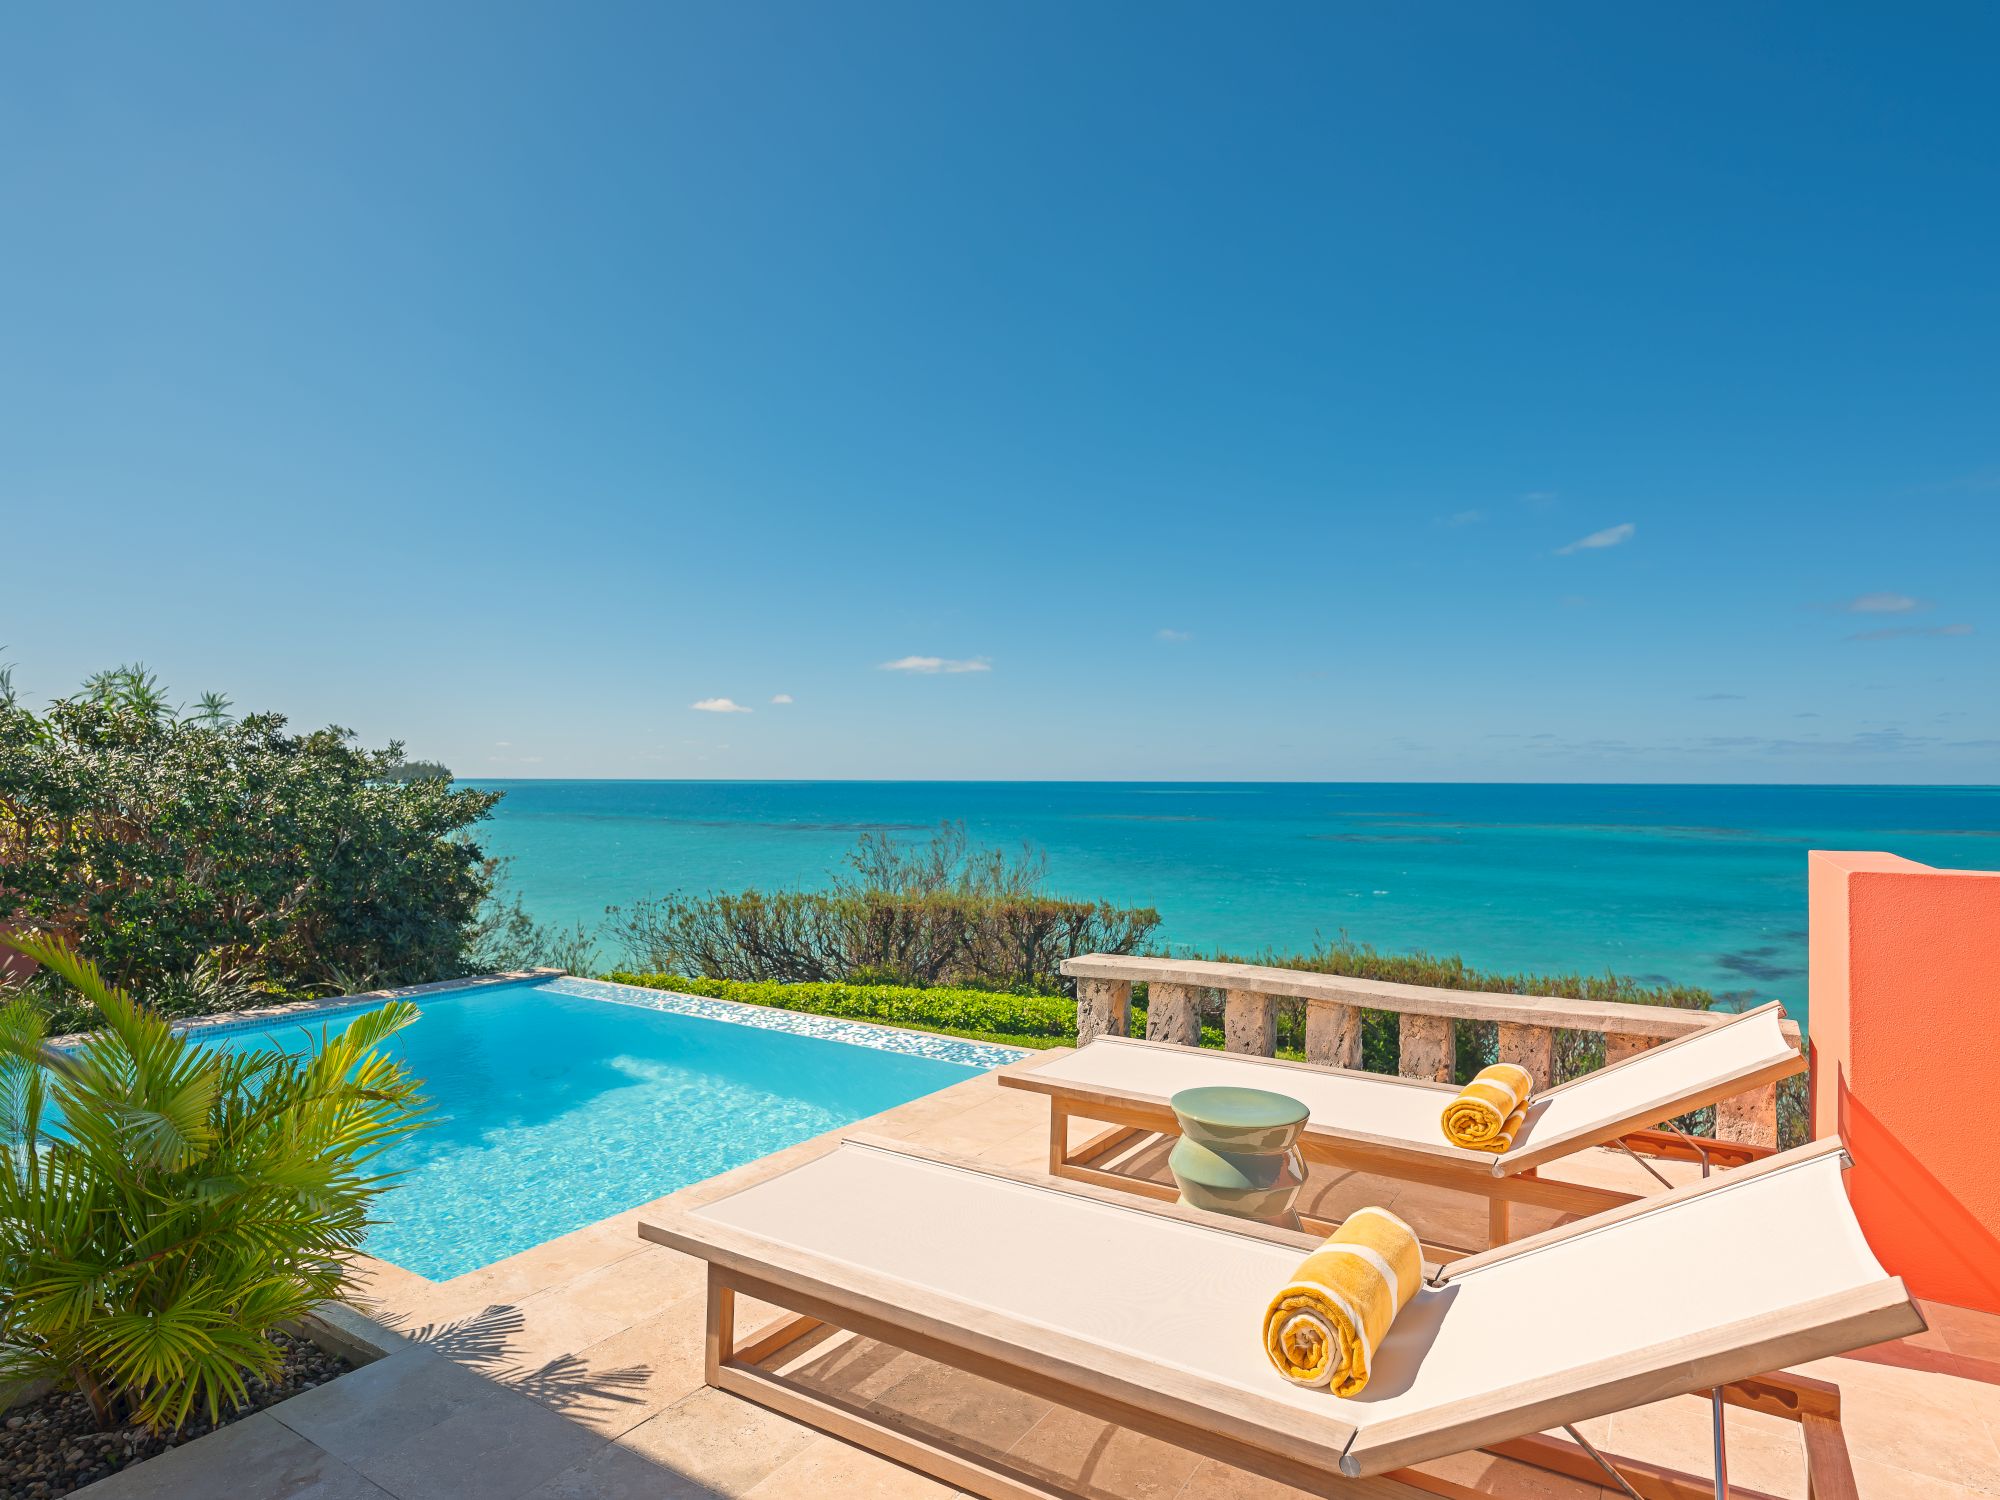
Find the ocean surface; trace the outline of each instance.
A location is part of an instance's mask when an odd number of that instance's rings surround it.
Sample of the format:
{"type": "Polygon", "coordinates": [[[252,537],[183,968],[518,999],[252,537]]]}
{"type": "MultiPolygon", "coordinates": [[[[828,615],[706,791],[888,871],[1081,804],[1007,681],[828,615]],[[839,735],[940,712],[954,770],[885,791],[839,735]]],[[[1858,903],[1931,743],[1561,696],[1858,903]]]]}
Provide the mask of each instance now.
{"type": "Polygon", "coordinates": [[[606,907],[665,892],[821,885],[864,832],[922,838],[944,820],[961,820],[982,844],[1033,844],[1048,854],[1052,890],[1159,909],[1161,941],[1194,951],[1299,950],[1340,935],[1388,950],[1426,949],[1498,971],[1607,972],[1706,986],[1740,1003],[1780,998],[1796,1019],[1806,1020],[1806,850],[1879,849],[1940,866],[2000,869],[2000,788],[1595,785],[562,781],[475,782],[507,793],[484,832],[488,851],[510,858],[509,877],[540,921],[599,923],[606,907]]]}

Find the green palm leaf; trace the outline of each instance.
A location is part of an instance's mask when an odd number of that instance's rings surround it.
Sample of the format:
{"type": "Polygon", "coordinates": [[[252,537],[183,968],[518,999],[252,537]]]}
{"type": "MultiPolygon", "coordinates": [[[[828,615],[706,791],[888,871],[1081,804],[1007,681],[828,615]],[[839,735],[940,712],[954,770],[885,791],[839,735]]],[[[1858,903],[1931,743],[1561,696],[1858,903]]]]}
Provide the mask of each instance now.
{"type": "Polygon", "coordinates": [[[371,1223],[373,1202],[391,1179],[369,1163],[425,1119],[418,1084],[383,1045],[418,1013],[403,1001],[357,1017],[341,1037],[320,1036],[297,1057],[270,1050],[234,1055],[208,1051],[179,1034],[58,939],[0,938],[66,980],[104,1014],[104,1029],[67,1053],[49,1049],[39,1018],[14,1005],[0,1014],[0,1378],[45,1375],[82,1384],[107,1416],[170,1428],[199,1408],[213,1417],[245,1396],[248,1378],[276,1369],[271,1330],[346,1291],[347,1266],[371,1223]]]}

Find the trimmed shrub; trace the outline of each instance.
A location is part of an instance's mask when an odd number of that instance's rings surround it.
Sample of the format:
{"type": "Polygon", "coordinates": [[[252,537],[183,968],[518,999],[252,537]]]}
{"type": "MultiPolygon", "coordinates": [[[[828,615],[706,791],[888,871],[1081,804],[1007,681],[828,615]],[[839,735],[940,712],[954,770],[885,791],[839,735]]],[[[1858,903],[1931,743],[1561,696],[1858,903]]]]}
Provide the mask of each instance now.
{"type": "Polygon", "coordinates": [[[619,971],[606,976],[615,982],[826,1016],[1046,1046],[1074,1041],[1076,1033],[1075,1003],[1066,997],[1007,993],[962,988],[724,980],[705,977],[619,971]]]}

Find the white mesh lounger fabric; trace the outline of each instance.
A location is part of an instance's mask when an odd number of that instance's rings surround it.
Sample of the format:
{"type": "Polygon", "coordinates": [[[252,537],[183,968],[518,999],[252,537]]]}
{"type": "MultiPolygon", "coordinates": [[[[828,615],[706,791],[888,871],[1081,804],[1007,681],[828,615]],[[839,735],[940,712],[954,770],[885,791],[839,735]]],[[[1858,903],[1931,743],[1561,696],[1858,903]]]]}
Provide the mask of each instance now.
{"type": "MultiPolygon", "coordinates": [[[[1458,1263],[1405,1309],[1382,1346],[1369,1388],[1353,1400],[1288,1385],[1268,1366],[1261,1346],[1262,1308],[1311,1240],[1186,1210],[851,1141],[819,1158],[713,1202],[641,1225],[641,1235],[711,1262],[711,1319],[732,1288],[1039,1393],[1294,1483],[1304,1476],[1366,1476],[1895,1337],[1923,1327],[1902,1285],[1875,1262],[1846,1203],[1837,1142],[1821,1143],[1458,1263]]],[[[814,1421],[729,1356],[728,1327],[711,1347],[710,1382],[814,1421]]],[[[831,1429],[866,1442],[850,1422],[831,1429]]],[[[933,1470],[964,1484],[965,1472],[933,1470]]]]}

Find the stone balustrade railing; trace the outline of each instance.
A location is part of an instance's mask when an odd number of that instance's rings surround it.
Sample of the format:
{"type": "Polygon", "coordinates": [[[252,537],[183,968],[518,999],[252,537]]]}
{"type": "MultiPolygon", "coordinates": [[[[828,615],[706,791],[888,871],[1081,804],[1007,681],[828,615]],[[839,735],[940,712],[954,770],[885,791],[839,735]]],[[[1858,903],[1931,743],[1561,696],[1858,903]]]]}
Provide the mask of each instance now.
{"type": "MultiPolygon", "coordinates": [[[[1268,1056],[1275,1052],[1278,1002],[1287,998],[1305,1002],[1305,1057],[1314,1064],[1345,1068],[1361,1067],[1361,1011],[1395,1012],[1399,1019],[1399,1071],[1403,1076],[1451,1081],[1455,1065],[1455,1019],[1496,1023],[1499,1059],[1523,1065],[1539,1082],[1553,1079],[1556,1032],[1564,1030],[1602,1033],[1607,1064],[1667,1040],[1721,1023],[1728,1015],[1692,1009],[1436,988],[1275,967],[1196,960],[1092,954],[1066,960],[1061,969],[1077,983],[1079,1044],[1102,1034],[1128,1035],[1133,984],[1148,984],[1146,1038],[1191,1045],[1200,1043],[1200,991],[1222,991],[1225,1043],[1228,1050],[1268,1056]]],[[[1767,1085],[1716,1105],[1716,1139],[1757,1146],[1775,1146],[1778,1136],[1776,1085],[1767,1085]]],[[[1785,1033],[1798,1044],[1799,1028],[1788,1020],[1785,1033]]]]}

